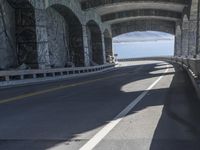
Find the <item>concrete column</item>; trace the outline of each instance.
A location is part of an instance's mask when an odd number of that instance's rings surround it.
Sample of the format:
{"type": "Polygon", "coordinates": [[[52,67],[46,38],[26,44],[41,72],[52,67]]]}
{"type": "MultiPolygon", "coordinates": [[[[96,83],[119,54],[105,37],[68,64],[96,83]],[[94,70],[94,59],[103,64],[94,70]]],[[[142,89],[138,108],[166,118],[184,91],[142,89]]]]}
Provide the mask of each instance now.
{"type": "Polygon", "coordinates": [[[189,27],[189,54],[188,52],[189,57],[194,58],[192,57],[196,57],[197,51],[197,40],[198,24],[198,0],[192,0],[190,12],[189,27]]]}
{"type": "Polygon", "coordinates": [[[182,26],[182,56],[183,56],[187,57],[189,52],[188,53],[189,47],[189,22],[187,16],[188,15],[184,15],[182,26]]]}
{"type": "MultiPolygon", "coordinates": [[[[40,69],[43,69],[50,68],[50,59],[49,55],[48,40],[46,24],[46,12],[45,8],[43,7],[44,9],[37,9],[35,10],[36,24],[36,28],[37,44],[38,61],[38,65],[40,69]]],[[[39,0],[38,2],[40,2],[39,0]]],[[[41,5],[40,6],[41,8],[41,5]]]]}
{"type": "Polygon", "coordinates": [[[180,56],[182,55],[181,42],[182,38],[181,40],[182,36],[181,38],[182,34],[181,36],[181,30],[180,25],[177,25],[176,28],[175,43],[175,51],[174,55],[177,56],[181,57],[180,56]]]}
{"type": "Polygon", "coordinates": [[[192,20],[190,21],[189,22],[189,32],[188,30],[189,34],[188,32],[189,36],[189,44],[188,42],[189,46],[189,49],[188,56],[193,58],[194,57],[196,56],[197,46],[197,21],[192,20]]]}
{"type": "Polygon", "coordinates": [[[103,63],[106,64],[106,57],[105,44],[104,34],[101,35],[102,39],[102,46],[103,54],[102,52],[103,56],[103,63]]]}
{"type": "Polygon", "coordinates": [[[88,37],[87,32],[87,26],[86,25],[82,25],[83,34],[83,38],[84,52],[84,59],[85,67],[90,66],[90,62],[89,49],[88,37]]]}

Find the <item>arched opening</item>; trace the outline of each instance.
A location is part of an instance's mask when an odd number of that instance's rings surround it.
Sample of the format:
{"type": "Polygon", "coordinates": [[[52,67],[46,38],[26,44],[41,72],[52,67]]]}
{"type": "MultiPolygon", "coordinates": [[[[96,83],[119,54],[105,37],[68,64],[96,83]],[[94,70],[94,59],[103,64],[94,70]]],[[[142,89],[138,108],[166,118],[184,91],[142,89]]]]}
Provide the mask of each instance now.
{"type": "Polygon", "coordinates": [[[163,32],[149,31],[144,31],[142,32],[133,32],[122,34],[113,38],[113,45],[115,52],[115,54],[117,54],[118,59],[131,58],[138,58],[160,56],[173,56],[174,54],[174,47],[175,39],[174,35],[163,32]]]}
{"type": "Polygon", "coordinates": [[[20,1],[13,0],[9,0],[5,1],[2,1],[0,9],[1,15],[1,24],[3,32],[1,34],[2,46],[5,51],[1,53],[0,59],[1,65],[0,65],[2,69],[15,68],[21,65],[26,65],[30,68],[37,68],[38,66],[37,53],[36,34],[35,17],[35,13],[34,8],[30,3],[28,0],[18,0],[20,1]]]}
{"type": "Polygon", "coordinates": [[[107,29],[104,31],[104,40],[105,46],[106,60],[107,63],[112,63],[113,62],[113,58],[112,43],[112,37],[107,29]]]}
{"type": "Polygon", "coordinates": [[[51,67],[55,68],[62,67],[79,67],[84,66],[84,54],[83,41],[82,30],[82,26],[79,20],[75,14],[68,8],[62,5],[55,4],[57,5],[52,5],[51,7],[47,8],[47,27],[50,57],[50,59],[51,67]]]}
{"type": "Polygon", "coordinates": [[[97,23],[93,21],[89,21],[87,24],[88,43],[89,45],[89,51],[90,65],[100,65],[104,63],[103,60],[103,53],[102,40],[102,36],[101,31],[97,23]]]}

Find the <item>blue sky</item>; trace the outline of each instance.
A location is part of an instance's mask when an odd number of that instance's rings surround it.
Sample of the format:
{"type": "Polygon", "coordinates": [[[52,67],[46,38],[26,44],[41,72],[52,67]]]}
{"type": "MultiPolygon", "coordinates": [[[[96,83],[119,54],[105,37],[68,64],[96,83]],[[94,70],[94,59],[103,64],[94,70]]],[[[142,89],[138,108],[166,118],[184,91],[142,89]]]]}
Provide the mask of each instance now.
{"type": "Polygon", "coordinates": [[[161,56],[170,56],[174,54],[174,37],[173,35],[161,32],[148,31],[146,32],[133,32],[121,35],[117,37],[113,38],[113,47],[116,55],[117,54],[118,54],[118,58],[135,58],[142,57],[161,56]]]}

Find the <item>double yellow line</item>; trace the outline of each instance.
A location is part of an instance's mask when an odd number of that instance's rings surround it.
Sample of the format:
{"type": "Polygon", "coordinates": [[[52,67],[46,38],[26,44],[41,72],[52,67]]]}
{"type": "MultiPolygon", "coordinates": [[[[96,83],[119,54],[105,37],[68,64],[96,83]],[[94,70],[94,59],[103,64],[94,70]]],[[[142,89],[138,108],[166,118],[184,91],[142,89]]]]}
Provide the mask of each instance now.
{"type": "Polygon", "coordinates": [[[58,87],[48,89],[36,92],[25,94],[9,98],[0,100],[0,104],[3,104],[19,100],[31,97],[40,95],[56,91],[69,88],[72,87],[80,86],[83,85],[96,82],[99,81],[106,80],[118,77],[121,77],[127,75],[127,73],[125,73],[123,74],[115,75],[107,77],[96,79],[85,81],[77,83],[67,85],[63,85],[58,87]]]}

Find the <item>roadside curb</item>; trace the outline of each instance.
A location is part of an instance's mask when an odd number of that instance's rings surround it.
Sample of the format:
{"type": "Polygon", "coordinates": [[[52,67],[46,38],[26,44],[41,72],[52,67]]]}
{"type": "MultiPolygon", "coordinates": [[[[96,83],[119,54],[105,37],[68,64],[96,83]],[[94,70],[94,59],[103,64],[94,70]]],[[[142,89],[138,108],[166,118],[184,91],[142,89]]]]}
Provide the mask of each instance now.
{"type": "Polygon", "coordinates": [[[174,60],[170,61],[177,64],[184,69],[187,73],[191,81],[196,93],[199,100],[200,100],[200,89],[197,78],[190,68],[187,66],[183,64],[181,64],[181,63],[174,60]]]}

